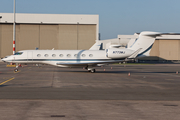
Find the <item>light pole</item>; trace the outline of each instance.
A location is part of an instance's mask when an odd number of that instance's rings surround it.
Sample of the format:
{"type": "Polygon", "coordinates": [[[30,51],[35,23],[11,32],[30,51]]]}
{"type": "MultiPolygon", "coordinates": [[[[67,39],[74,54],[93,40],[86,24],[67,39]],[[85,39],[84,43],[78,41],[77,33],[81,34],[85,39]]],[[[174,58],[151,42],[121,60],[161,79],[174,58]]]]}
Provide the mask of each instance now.
{"type": "MultiPolygon", "coordinates": [[[[2,18],[2,16],[0,16],[0,20],[2,18]]],[[[1,58],[1,54],[0,52],[0,56],[1,58]]],[[[1,22],[2,21],[0,21],[0,22],[1,22]]]]}
{"type": "Polygon", "coordinates": [[[15,44],[16,36],[16,32],[15,19],[16,19],[15,12],[15,4],[16,4],[15,0],[14,1],[14,16],[13,29],[13,54],[15,54],[15,47],[16,49],[15,44]]]}
{"type": "Polygon", "coordinates": [[[79,33],[79,27],[78,29],[79,25],[79,22],[77,22],[77,51],[78,49],[78,45],[79,33]]]}

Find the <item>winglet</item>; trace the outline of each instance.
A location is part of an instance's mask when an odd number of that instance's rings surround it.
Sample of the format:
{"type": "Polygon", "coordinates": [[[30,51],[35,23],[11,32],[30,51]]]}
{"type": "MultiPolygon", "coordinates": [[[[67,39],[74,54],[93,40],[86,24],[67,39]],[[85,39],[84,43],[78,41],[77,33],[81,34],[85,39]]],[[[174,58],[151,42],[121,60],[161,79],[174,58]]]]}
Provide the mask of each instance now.
{"type": "Polygon", "coordinates": [[[138,54],[142,48],[139,48],[139,49],[135,51],[132,55],[128,57],[128,59],[132,59],[136,58],[138,54]]]}

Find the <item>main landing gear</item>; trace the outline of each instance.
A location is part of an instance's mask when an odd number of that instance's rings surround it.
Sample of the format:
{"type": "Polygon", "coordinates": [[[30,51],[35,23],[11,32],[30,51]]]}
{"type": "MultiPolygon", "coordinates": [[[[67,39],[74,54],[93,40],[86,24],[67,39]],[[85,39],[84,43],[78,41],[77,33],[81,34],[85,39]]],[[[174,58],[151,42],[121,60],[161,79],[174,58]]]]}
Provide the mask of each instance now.
{"type": "Polygon", "coordinates": [[[87,68],[88,72],[95,73],[97,71],[91,67],[87,67],[89,66],[85,67],[86,70],[87,68]]]}
{"type": "Polygon", "coordinates": [[[88,70],[88,72],[95,73],[97,71],[95,69],[92,69],[88,70]]]}

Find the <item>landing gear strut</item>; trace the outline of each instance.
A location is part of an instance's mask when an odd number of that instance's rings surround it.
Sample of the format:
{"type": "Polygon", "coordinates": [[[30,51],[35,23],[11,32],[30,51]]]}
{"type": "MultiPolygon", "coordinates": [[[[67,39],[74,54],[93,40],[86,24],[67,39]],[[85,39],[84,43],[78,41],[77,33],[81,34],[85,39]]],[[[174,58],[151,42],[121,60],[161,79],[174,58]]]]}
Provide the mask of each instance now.
{"type": "Polygon", "coordinates": [[[17,72],[18,70],[19,65],[17,63],[16,65],[16,69],[15,67],[14,72],[17,72]]]}
{"type": "Polygon", "coordinates": [[[87,66],[84,68],[88,70],[88,72],[95,73],[96,72],[95,68],[94,70],[92,66],[87,66]]]}

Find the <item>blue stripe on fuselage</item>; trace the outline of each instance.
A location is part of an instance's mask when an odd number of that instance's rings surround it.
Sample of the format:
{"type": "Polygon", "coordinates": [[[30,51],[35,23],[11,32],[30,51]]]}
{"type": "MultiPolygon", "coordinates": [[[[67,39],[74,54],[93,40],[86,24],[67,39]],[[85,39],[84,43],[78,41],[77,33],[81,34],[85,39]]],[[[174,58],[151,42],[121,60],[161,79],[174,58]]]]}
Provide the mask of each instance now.
{"type": "MultiPolygon", "coordinates": [[[[72,61],[77,62],[90,61],[100,61],[98,62],[103,61],[110,61],[114,59],[16,59],[12,61],[70,61],[74,62],[72,61]]],[[[119,60],[124,60],[124,58],[120,59],[116,59],[119,60]]]]}

